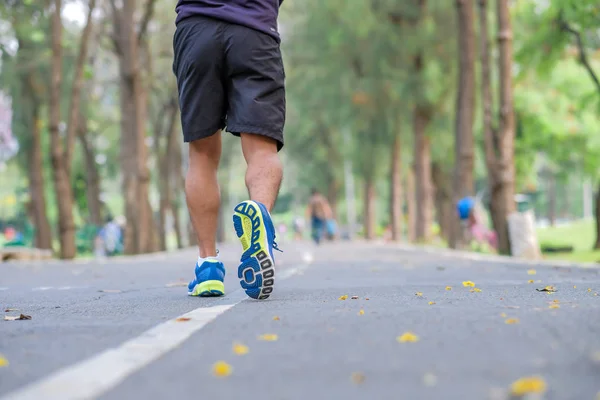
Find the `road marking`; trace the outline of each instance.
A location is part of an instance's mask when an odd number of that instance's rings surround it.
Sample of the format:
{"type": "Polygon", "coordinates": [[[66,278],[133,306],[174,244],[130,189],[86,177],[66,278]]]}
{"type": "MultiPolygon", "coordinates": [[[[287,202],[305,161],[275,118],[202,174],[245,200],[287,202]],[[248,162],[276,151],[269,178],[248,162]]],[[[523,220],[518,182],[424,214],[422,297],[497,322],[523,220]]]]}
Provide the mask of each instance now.
{"type": "Polygon", "coordinates": [[[52,287],[35,287],[37,288],[32,288],[32,291],[44,291],[49,290],[54,288],[52,287]]]}
{"type": "MultiPolygon", "coordinates": [[[[70,400],[93,399],[115,387],[122,382],[130,375],[148,365],[168,352],[176,348],[195,333],[222,314],[247,298],[240,288],[222,299],[229,303],[208,307],[201,307],[161,324],[126,342],[117,347],[109,349],[90,358],[60,370],[39,381],[4,396],[0,400],[70,400]],[[177,318],[190,318],[184,322],[177,322],[177,318]]],[[[281,281],[301,272],[308,265],[304,265],[294,268],[287,268],[278,274],[281,281]]]]}
{"type": "Polygon", "coordinates": [[[202,328],[217,317],[237,304],[237,302],[232,304],[215,306],[206,308],[198,308],[177,318],[190,318],[189,322],[177,322],[173,319],[157,326],[115,348],[107,350],[93,357],[56,372],[39,382],[7,395],[4,399],[17,400],[55,400],[88,399],[96,397],[116,386],[133,373],[180,345],[194,333],[202,328]]]}

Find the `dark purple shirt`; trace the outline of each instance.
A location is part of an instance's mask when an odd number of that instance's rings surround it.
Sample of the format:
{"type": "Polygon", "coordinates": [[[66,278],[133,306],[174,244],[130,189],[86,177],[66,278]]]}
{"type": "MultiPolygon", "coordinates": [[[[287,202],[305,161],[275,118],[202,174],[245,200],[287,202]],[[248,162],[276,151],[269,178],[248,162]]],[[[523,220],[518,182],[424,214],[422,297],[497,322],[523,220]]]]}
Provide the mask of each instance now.
{"type": "Polygon", "coordinates": [[[176,8],[177,15],[176,24],[182,20],[191,16],[200,15],[217,19],[224,21],[249,27],[268,34],[280,40],[277,23],[279,8],[283,0],[178,0],[176,8]]]}

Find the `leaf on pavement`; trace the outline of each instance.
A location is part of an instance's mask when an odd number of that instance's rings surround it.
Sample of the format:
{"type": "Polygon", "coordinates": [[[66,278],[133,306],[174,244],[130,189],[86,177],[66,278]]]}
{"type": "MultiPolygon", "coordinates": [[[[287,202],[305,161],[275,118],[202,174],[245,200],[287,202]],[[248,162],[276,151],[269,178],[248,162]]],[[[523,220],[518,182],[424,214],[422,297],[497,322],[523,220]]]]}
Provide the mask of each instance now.
{"type": "Polygon", "coordinates": [[[533,281],[535,280],[528,280],[528,284],[529,282],[530,284],[535,282],[533,281]]]}
{"type": "Polygon", "coordinates": [[[528,275],[536,275],[536,270],[534,269],[529,269],[527,272],[528,275]]]}
{"type": "Polygon", "coordinates": [[[481,289],[477,288],[474,288],[469,291],[471,292],[481,292],[481,289]]]}
{"type": "Polygon", "coordinates": [[[556,309],[560,308],[560,305],[558,304],[552,304],[548,307],[551,309],[556,309]]]}
{"type": "Polygon", "coordinates": [[[419,339],[419,337],[413,333],[411,332],[406,332],[400,336],[397,337],[396,340],[401,343],[412,342],[417,342],[419,339]]]}
{"type": "Polygon", "coordinates": [[[546,390],[546,383],[543,378],[536,376],[530,377],[524,377],[517,380],[511,384],[511,394],[514,396],[523,396],[529,394],[543,394],[546,390]]]}
{"type": "Polygon", "coordinates": [[[233,350],[234,354],[239,355],[244,355],[248,353],[249,352],[249,348],[245,345],[237,342],[233,344],[233,350]]]}
{"type": "Polygon", "coordinates": [[[446,286],[445,290],[449,291],[453,289],[452,288],[451,286],[446,286]]]}
{"type": "Polygon", "coordinates": [[[359,299],[359,296],[352,296],[351,299],[359,299]]]}
{"type": "Polygon", "coordinates": [[[540,292],[544,292],[553,293],[557,291],[555,287],[553,286],[546,286],[542,289],[537,289],[536,287],[536,290],[540,292]]]}
{"type": "Polygon", "coordinates": [[[278,321],[281,319],[277,316],[274,316],[273,319],[274,321],[278,321]]]}
{"type": "Polygon", "coordinates": [[[8,360],[2,355],[0,353],[0,367],[7,367],[9,364],[8,360]]]}
{"type": "Polygon", "coordinates": [[[102,289],[104,290],[99,290],[99,292],[108,293],[119,293],[123,292],[121,290],[111,289],[102,289]]]}
{"type": "Polygon", "coordinates": [[[436,304],[436,302],[432,301],[431,301],[427,304],[432,305],[436,304]]]}
{"type": "Polygon", "coordinates": [[[365,313],[365,311],[361,309],[358,314],[359,315],[364,315],[365,313]]]}
{"type": "Polygon", "coordinates": [[[588,288],[587,291],[590,292],[593,290],[590,288],[588,288]]]}
{"type": "Polygon", "coordinates": [[[365,300],[368,300],[366,301],[371,300],[369,298],[365,298],[365,300]]]}
{"type": "Polygon", "coordinates": [[[351,376],[351,379],[354,384],[362,384],[365,380],[366,379],[364,375],[363,374],[358,372],[354,372],[351,376]]]}
{"type": "Polygon", "coordinates": [[[423,295],[423,293],[421,292],[416,292],[415,295],[419,297],[422,297],[423,295]]]}
{"type": "Polygon", "coordinates": [[[259,340],[268,341],[277,341],[278,339],[278,335],[276,334],[263,334],[258,337],[259,340]]]}
{"type": "Polygon", "coordinates": [[[508,324],[517,324],[519,323],[519,319],[517,318],[509,318],[505,320],[505,323],[508,324]]]}
{"type": "Polygon", "coordinates": [[[555,299],[551,302],[555,303],[559,303],[561,302],[557,299],[555,299]]]}
{"type": "Polygon", "coordinates": [[[471,281],[463,281],[462,283],[464,287],[475,287],[475,283],[471,281]]]}
{"type": "Polygon", "coordinates": [[[31,320],[32,318],[31,316],[23,314],[18,315],[20,316],[4,316],[4,320],[6,321],[25,320],[31,320]]]}
{"type": "Polygon", "coordinates": [[[338,300],[346,300],[348,297],[348,295],[343,295],[339,297],[338,300]]]}
{"type": "Polygon", "coordinates": [[[14,308],[8,308],[4,310],[6,311],[4,312],[14,312],[19,311],[18,309],[14,308]]]}
{"type": "Polygon", "coordinates": [[[186,322],[191,320],[191,318],[187,317],[180,317],[175,320],[177,322],[186,322]]]}
{"type": "Polygon", "coordinates": [[[227,363],[223,361],[217,361],[213,366],[212,371],[213,369],[213,374],[218,377],[225,377],[229,376],[232,372],[233,368],[227,363]]]}

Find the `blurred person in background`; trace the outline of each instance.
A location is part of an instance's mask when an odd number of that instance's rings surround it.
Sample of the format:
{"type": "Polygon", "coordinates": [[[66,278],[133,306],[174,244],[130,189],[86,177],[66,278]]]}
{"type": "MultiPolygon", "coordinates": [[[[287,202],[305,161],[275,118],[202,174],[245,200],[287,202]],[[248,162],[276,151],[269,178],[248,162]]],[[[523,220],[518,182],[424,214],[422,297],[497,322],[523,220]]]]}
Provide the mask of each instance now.
{"type": "Polygon", "coordinates": [[[311,236],[317,245],[320,244],[324,234],[327,233],[327,235],[333,237],[335,230],[335,222],[333,219],[333,214],[332,209],[327,199],[314,187],[311,191],[311,196],[309,199],[306,214],[311,222],[311,236]]]}
{"type": "Polygon", "coordinates": [[[476,242],[473,244],[480,246],[488,246],[495,251],[497,251],[498,241],[496,232],[488,228],[484,223],[483,212],[473,197],[466,197],[458,201],[457,206],[457,212],[462,225],[466,230],[467,235],[466,236],[469,243],[476,242]]]}

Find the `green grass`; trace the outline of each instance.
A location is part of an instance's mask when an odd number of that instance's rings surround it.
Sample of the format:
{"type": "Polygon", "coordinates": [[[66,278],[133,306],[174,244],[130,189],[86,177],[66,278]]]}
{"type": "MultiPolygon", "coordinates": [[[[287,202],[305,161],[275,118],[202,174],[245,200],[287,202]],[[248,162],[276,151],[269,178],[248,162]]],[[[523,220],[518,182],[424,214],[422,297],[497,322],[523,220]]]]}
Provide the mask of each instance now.
{"type": "Polygon", "coordinates": [[[560,253],[544,254],[544,258],[551,260],[561,260],[577,262],[593,262],[600,263],[600,250],[591,250],[595,240],[595,220],[581,220],[565,225],[537,229],[538,241],[541,246],[546,245],[569,245],[574,247],[573,253],[560,253]]]}

